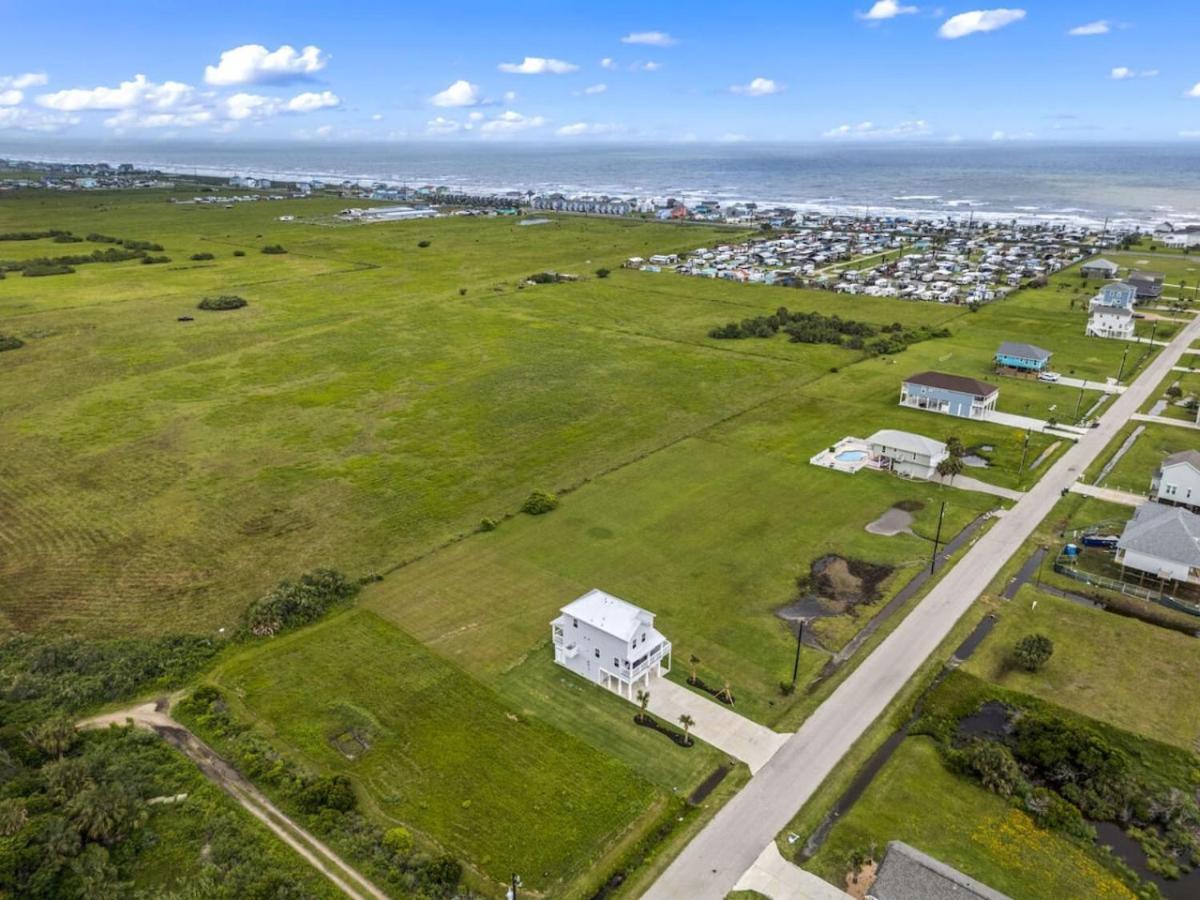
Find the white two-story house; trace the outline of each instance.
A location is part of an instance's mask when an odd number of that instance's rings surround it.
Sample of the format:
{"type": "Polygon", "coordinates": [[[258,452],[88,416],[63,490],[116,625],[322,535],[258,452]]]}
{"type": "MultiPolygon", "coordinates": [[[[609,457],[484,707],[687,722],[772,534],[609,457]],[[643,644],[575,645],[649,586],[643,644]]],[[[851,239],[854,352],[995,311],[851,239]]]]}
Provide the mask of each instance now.
{"type": "Polygon", "coordinates": [[[1131,340],[1135,337],[1135,321],[1131,310],[1118,307],[1097,306],[1090,314],[1086,330],[1086,335],[1104,338],[1131,340]]]}
{"type": "Polygon", "coordinates": [[[1161,503],[1177,506],[1187,507],[1195,511],[1200,511],[1200,452],[1193,450],[1186,450],[1166,456],[1153,478],[1151,484],[1151,492],[1154,499],[1161,503]]]}
{"type": "Polygon", "coordinates": [[[602,591],[593,589],[561,609],[561,615],[551,622],[555,662],[593,682],[604,686],[629,699],[633,699],[636,684],[649,685],[651,677],[670,672],[671,643],[654,628],[654,614],[602,591]]]}

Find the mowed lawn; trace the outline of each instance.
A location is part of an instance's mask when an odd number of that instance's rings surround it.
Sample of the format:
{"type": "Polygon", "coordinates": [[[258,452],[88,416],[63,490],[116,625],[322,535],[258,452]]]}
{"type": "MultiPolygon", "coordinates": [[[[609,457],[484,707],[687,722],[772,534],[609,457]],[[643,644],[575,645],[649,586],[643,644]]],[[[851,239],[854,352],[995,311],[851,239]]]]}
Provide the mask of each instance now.
{"type": "Polygon", "coordinates": [[[1123,729],[1190,750],[1195,749],[1200,738],[1200,713],[1195,702],[1195,685],[1200,677],[1200,643],[1194,637],[1097,609],[1090,609],[1041,592],[1026,584],[1013,600],[998,609],[998,622],[988,638],[964,666],[964,670],[1009,689],[1030,694],[1123,729]],[[1007,656],[1020,638],[1035,633],[1047,635],[1054,642],[1054,655],[1043,670],[1034,674],[1007,665],[1007,656]]]}
{"type": "Polygon", "coordinates": [[[881,858],[889,840],[901,840],[1001,892],[1023,900],[1059,900],[1070,897],[1117,900],[1136,896],[1114,875],[1104,868],[1076,843],[1053,832],[1039,828],[1027,814],[1011,806],[1006,800],[947,770],[930,738],[918,736],[905,739],[856,804],[836,823],[821,851],[803,866],[842,887],[851,857],[857,852],[881,858]]]}
{"type": "MultiPolygon", "coordinates": [[[[516,870],[533,891],[558,889],[586,872],[623,836],[642,827],[663,794],[625,764],[539,719],[526,717],[484,686],[435,656],[388,622],[365,610],[350,610],[304,631],[262,644],[227,661],[211,676],[265,735],[285,746],[310,769],[352,777],[366,813],[386,825],[402,823],[500,883],[516,870]],[[348,743],[359,755],[351,760],[333,741],[353,730],[361,744],[348,743]]],[[[663,754],[684,752],[660,737],[663,754]]]]}
{"type": "MultiPolygon", "coordinates": [[[[1123,429],[1119,439],[1114,442],[1104,460],[1109,460],[1127,437],[1140,426],[1145,426],[1131,446],[1102,481],[1102,486],[1130,491],[1141,494],[1149,494],[1152,477],[1166,456],[1184,450],[1200,450],[1200,431],[1156,423],[1136,422],[1123,429]]],[[[1092,475],[1100,474],[1097,467],[1092,475]]]]}
{"type": "MultiPolygon", "coordinates": [[[[994,503],[990,496],[865,472],[852,476],[823,470],[771,448],[742,441],[733,422],[615,472],[566,496],[558,510],[536,519],[523,515],[414,563],[366,589],[360,602],[394,621],[435,650],[482,678],[492,679],[518,665],[530,654],[548,655],[549,623],[561,606],[595,586],[655,611],[659,628],[673,641],[675,676],[684,677],[690,655],[699,656],[703,675],[710,683],[730,679],[741,711],[771,725],[787,710],[777,685],[790,678],[795,639],[775,611],[796,597],[796,581],[818,557],[829,553],[899,567],[886,588],[893,590],[927,562],[940,501],[947,500],[946,538],[994,503]],[[904,498],[925,504],[915,517],[914,534],[885,537],[868,534],[864,526],[904,498]]],[[[826,661],[823,654],[810,650],[803,657],[802,683],[826,661]]],[[[812,421],[797,413],[796,423],[812,421]]]]}

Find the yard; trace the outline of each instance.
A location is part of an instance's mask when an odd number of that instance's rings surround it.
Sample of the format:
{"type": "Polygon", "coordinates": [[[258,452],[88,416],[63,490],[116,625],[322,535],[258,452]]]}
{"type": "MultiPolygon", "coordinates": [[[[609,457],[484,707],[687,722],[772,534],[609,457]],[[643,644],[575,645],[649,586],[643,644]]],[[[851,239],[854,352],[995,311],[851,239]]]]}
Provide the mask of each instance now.
{"type": "Polygon", "coordinates": [[[1000,891],[1021,900],[1058,900],[1063,897],[1134,898],[1132,891],[1073,841],[1037,827],[1025,813],[945,767],[932,740],[922,736],[908,737],[873,781],[861,800],[836,824],[822,850],[804,866],[834,884],[842,886],[853,856],[860,852],[880,858],[889,840],[901,840],[1000,891]]]}
{"type": "MultiPolygon", "coordinates": [[[[1189,449],[1200,449],[1200,433],[1168,425],[1141,422],[1125,427],[1104,459],[1107,463],[1126,437],[1144,425],[1131,446],[1102,481],[1101,486],[1119,489],[1145,495],[1149,493],[1151,479],[1165,457],[1179,451],[1189,449]]],[[[1093,478],[1099,475],[1099,469],[1094,467],[1088,471],[1093,478]]]]}
{"type": "MultiPolygon", "coordinates": [[[[451,852],[499,883],[518,870],[532,890],[563,889],[598,864],[620,839],[644,828],[665,794],[619,760],[598,751],[542,719],[527,717],[487,688],[429,652],[398,629],[367,611],[351,610],[304,631],[265,643],[233,657],[215,671],[211,679],[236,700],[236,712],[253,718],[259,731],[286,748],[311,770],[351,776],[365,812],[385,826],[404,823],[428,841],[451,852]]],[[[714,767],[719,758],[710,752],[685,751],[660,738],[659,756],[705,755],[714,767]]],[[[675,772],[684,777],[699,761],[687,759],[675,772]]]]}

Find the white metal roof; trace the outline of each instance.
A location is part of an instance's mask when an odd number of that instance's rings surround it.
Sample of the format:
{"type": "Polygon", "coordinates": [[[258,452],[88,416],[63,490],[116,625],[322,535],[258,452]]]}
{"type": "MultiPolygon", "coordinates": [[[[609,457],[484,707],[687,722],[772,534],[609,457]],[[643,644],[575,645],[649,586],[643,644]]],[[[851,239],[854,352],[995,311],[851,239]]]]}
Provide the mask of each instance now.
{"type": "Polygon", "coordinates": [[[653,614],[633,604],[598,589],[593,589],[560,609],[563,614],[574,618],[627,642],[635,633],[640,625],[653,625],[653,614]]]}
{"type": "Polygon", "coordinates": [[[876,432],[867,439],[868,444],[899,449],[927,456],[932,458],[943,455],[948,451],[945,443],[917,434],[899,430],[885,429],[876,432]]]}

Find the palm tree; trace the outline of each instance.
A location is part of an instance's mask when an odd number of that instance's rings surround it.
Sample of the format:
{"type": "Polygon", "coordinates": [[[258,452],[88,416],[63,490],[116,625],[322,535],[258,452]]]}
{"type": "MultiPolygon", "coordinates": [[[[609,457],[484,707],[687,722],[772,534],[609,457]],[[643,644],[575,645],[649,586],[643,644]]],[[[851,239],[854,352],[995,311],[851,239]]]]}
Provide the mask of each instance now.
{"type": "Polygon", "coordinates": [[[25,740],[33,747],[44,754],[61,760],[74,743],[76,738],[75,726],[68,720],[61,717],[47,720],[26,730],[24,734],[25,740]]]}
{"type": "Polygon", "coordinates": [[[965,455],[965,448],[960,438],[954,435],[946,438],[946,447],[951,457],[959,458],[965,455]]]}
{"type": "Polygon", "coordinates": [[[936,471],[939,476],[943,478],[949,477],[952,484],[954,477],[962,472],[964,465],[961,458],[954,455],[950,455],[937,464],[936,471]]]}
{"type": "Polygon", "coordinates": [[[650,698],[650,694],[648,690],[638,689],[636,696],[637,701],[640,707],[640,711],[637,717],[639,722],[645,721],[646,716],[646,712],[650,698]]]}
{"type": "Polygon", "coordinates": [[[731,690],[731,683],[726,679],[723,684],[723,688],[719,695],[719,696],[724,697],[725,701],[731,705],[733,704],[733,696],[731,690]]]}
{"type": "Polygon", "coordinates": [[[698,666],[701,660],[697,655],[693,654],[690,657],[690,670],[689,683],[695,685],[698,681],[698,666]]]}
{"type": "Polygon", "coordinates": [[[690,744],[689,733],[690,728],[695,724],[693,717],[685,713],[680,716],[678,720],[683,729],[684,743],[686,745],[690,744]]]}
{"type": "Polygon", "coordinates": [[[0,802],[0,836],[9,837],[19,832],[23,827],[28,819],[28,813],[24,801],[20,799],[11,799],[0,802]]]}

